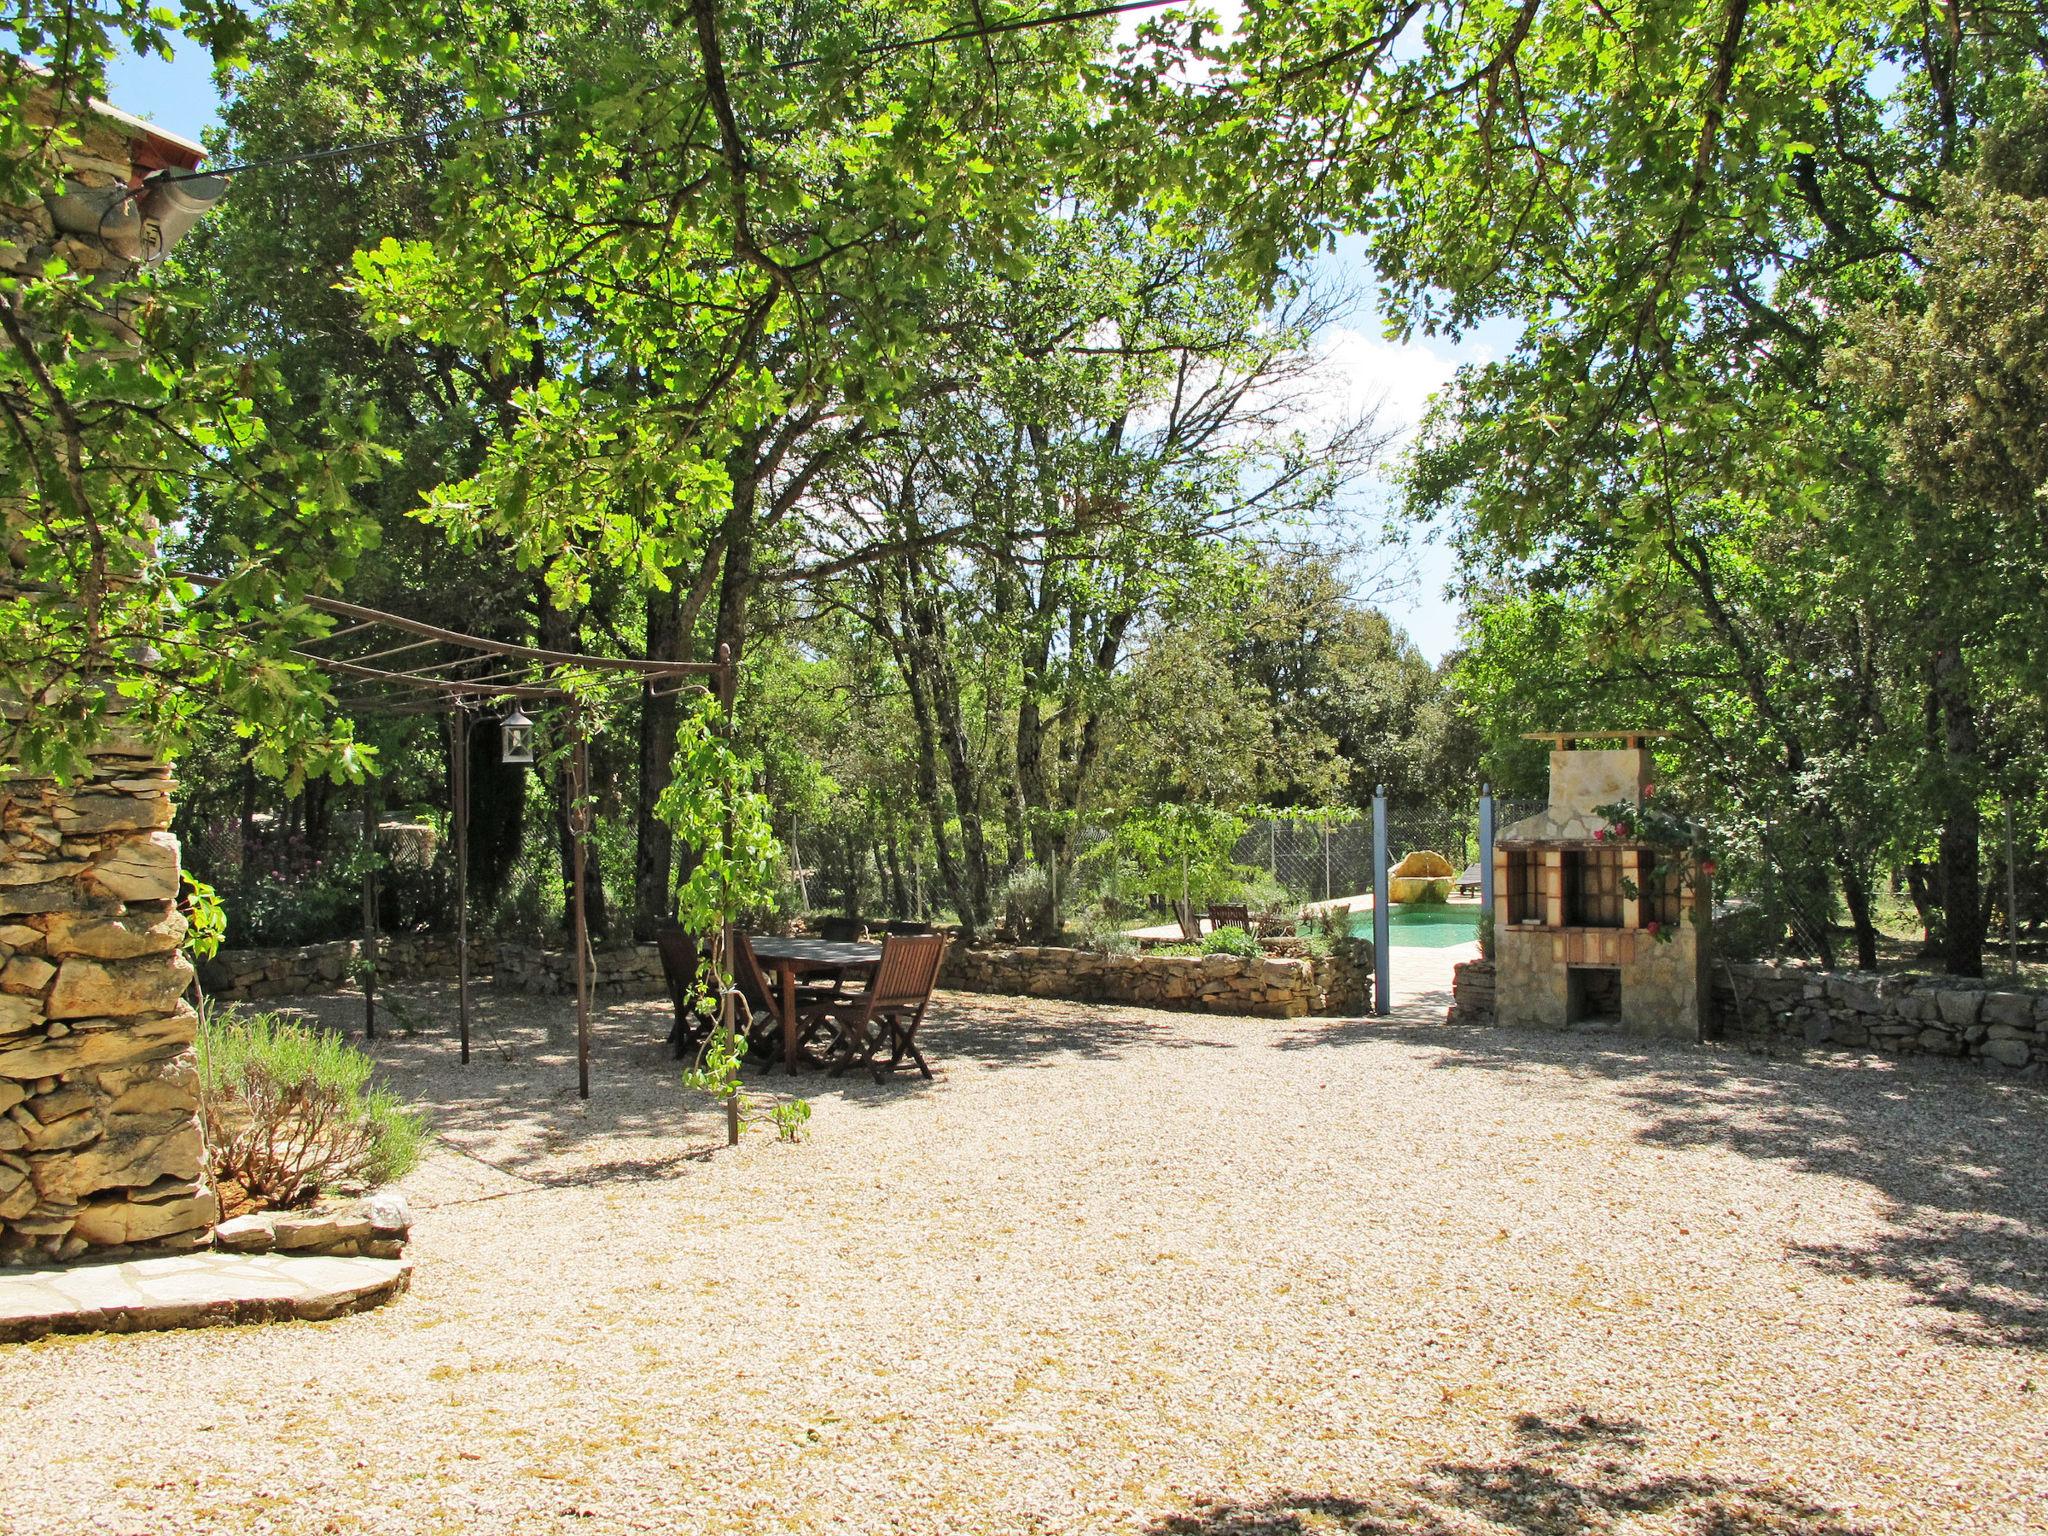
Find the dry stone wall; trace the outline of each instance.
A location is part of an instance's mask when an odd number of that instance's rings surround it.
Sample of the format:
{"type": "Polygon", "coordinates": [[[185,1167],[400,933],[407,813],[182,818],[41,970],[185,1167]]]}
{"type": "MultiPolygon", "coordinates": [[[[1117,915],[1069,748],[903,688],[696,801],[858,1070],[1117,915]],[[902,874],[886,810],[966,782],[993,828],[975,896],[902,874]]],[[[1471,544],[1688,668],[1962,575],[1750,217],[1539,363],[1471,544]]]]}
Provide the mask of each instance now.
{"type": "MultiPolygon", "coordinates": [[[[357,986],[362,944],[354,939],[302,946],[224,951],[199,964],[200,983],[209,1001],[242,1002],[304,995],[357,986]]],[[[455,980],[459,973],[456,944],[452,937],[428,935],[383,938],[378,944],[378,976],[383,983],[423,980],[455,980]]],[[[472,976],[490,971],[494,946],[486,939],[473,938],[470,946],[472,976]]]]}
{"type": "Polygon", "coordinates": [[[1792,966],[1743,965],[1719,968],[1714,990],[1715,1018],[1720,1036],[1766,1052],[1792,1052],[1811,1046],[1833,1046],[1903,1055],[1931,1055],[1978,1060],[1994,1067],[2039,1076],[2048,1071],[2048,994],[2009,990],[1969,979],[1816,972],[1792,966]]]}
{"type": "Polygon", "coordinates": [[[1194,956],[1116,954],[1057,947],[970,948],[957,946],[949,952],[941,984],[961,990],[1287,1019],[1314,1014],[1360,1015],[1368,1010],[1372,968],[1369,942],[1343,939],[1333,955],[1245,958],[1223,954],[1194,956]]]}
{"type": "MultiPolygon", "coordinates": [[[[498,944],[494,952],[494,980],[497,985],[539,995],[568,995],[576,990],[571,951],[498,944]]],[[[666,991],[658,946],[646,944],[593,950],[593,992],[598,995],[622,997],[659,995],[666,991]]]]}
{"type": "MultiPolygon", "coordinates": [[[[1794,965],[1717,965],[1713,979],[1711,1036],[1770,1054],[1794,1054],[1811,1047],[1847,1048],[1896,1055],[1930,1055],[1981,1061],[1994,1069],[2048,1076],[2048,994],[2006,989],[1965,978],[1892,976],[1816,971],[1794,965]]],[[[1470,961],[1456,967],[1448,1023],[1485,1026],[1495,1023],[1494,996],[1498,983],[1492,961],[1470,961]]]]}
{"type": "MultiPolygon", "coordinates": [[[[209,1000],[219,1002],[249,1002],[357,988],[362,942],[352,939],[295,947],[224,951],[200,965],[200,982],[209,1000]]],[[[491,976],[497,985],[540,995],[565,995],[575,991],[570,952],[471,938],[471,977],[491,976]]],[[[456,944],[451,936],[425,935],[383,938],[378,944],[377,971],[380,984],[455,980],[459,973],[456,944]]],[[[598,994],[617,997],[661,995],[666,989],[657,946],[636,945],[595,950],[594,988],[598,994]]]]}
{"type": "Polygon", "coordinates": [[[179,888],[179,847],[170,834],[172,779],[167,767],[111,754],[102,755],[91,778],[68,786],[23,777],[0,783],[0,1212],[0,1263],[70,1259],[91,1249],[190,1248],[205,1243],[216,1214],[199,1131],[194,1014],[182,999],[193,973],[179,951],[187,927],[175,904],[179,888]]]}

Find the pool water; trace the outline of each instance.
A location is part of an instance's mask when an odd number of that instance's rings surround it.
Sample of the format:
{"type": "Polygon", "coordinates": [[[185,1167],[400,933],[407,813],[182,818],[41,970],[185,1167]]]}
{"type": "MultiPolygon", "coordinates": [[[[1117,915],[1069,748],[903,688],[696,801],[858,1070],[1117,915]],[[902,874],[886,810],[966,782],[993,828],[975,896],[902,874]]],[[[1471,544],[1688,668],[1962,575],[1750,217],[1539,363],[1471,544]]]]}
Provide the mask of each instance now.
{"type": "MultiPolygon", "coordinates": [[[[1394,947],[1444,948],[1476,942],[1480,907],[1476,903],[1437,905],[1391,905],[1389,911],[1390,943],[1394,947]]],[[[1355,910],[1350,913],[1353,936],[1371,938],[1373,931],[1373,918],[1370,910],[1355,910]]]]}

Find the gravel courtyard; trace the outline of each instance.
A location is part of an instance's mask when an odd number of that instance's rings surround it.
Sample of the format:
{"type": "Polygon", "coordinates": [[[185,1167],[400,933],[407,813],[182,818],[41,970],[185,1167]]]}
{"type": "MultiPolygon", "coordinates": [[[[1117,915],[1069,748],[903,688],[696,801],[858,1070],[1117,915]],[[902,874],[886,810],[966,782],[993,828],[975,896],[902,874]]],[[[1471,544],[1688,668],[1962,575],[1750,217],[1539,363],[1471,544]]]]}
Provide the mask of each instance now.
{"type": "MultiPolygon", "coordinates": [[[[565,1006],[489,997],[468,1071],[438,1032],[377,1042],[393,1081],[433,1106],[441,1143],[407,1185],[418,1212],[414,1292],[387,1310],[329,1323],[48,1341],[0,1350],[1,1530],[12,1532],[874,1532],[1369,1533],[1380,1536],[2048,1531],[2048,1094],[1970,1070],[1838,1060],[1786,1065],[1721,1051],[1441,1028],[1442,999],[1423,997],[1394,1021],[1250,1021],[946,994],[925,1029],[936,1083],[796,1080],[817,1106],[806,1143],[720,1150],[716,1115],[688,1105],[660,1043],[662,1007],[627,1003],[603,1012],[592,1102],[575,1100],[573,1052],[541,1031],[565,1006]]],[[[424,1013],[453,1015],[446,991],[409,991],[424,1013]]],[[[336,997],[306,1006],[343,1022],[358,1005],[336,997]]]]}

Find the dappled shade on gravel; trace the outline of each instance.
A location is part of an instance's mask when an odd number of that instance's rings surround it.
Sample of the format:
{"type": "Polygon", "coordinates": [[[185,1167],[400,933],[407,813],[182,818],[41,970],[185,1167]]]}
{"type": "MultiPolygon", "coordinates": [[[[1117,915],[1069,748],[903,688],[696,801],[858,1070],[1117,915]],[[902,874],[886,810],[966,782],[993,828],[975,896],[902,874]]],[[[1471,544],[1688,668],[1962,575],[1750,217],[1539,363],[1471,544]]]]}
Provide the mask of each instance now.
{"type": "MultiPolygon", "coordinates": [[[[942,994],[924,1031],[937,1082],[755,1076],[757,1091],[812,1095],[811,1139],[788,1147],[759,1129],[727,1152],[715,1109],[679,1088],[660,1004],[616,1004],[600,1014],[592,1101],[575,1100],[573,1046],[543,1031],[566,1005],[485,994],[475,1063],[465,1071],[438,1030],[374,1044],[394,1084],[431,1105],[442,1140],[408,1186],[417,1210],[411,1297],[340,1322],[56,1341],[0,1351],[0,1436],[10,1448],[7,1514],[22,1530],[362,1532],[1342,1532],[1425,1536],[1763,1535],[2046,1530],[2048,1113],[2040,1088],[1939,1063],[1769,1062],[1718,1049],[1443,1028],[1440,997],[1383,1020],[1256,1021],[942,994]]],[[[406,996],[437,1021],[453,1012],[445,991],[406,996]]],[[[352,1025],[358,1004],[333,997],[306,1006],[352,1025]]]]}

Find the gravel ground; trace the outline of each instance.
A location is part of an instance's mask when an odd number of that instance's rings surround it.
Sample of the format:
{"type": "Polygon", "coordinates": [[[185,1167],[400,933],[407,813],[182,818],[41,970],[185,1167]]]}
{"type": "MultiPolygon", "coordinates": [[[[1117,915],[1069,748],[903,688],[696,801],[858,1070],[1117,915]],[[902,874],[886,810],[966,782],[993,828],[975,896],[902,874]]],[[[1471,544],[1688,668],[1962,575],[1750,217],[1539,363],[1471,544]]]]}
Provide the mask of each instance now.
{"type": "MultiPolygon", "coordinates": [[[[808,1142],[717,1150],[719,1121],[676,1088],[657,1005],[617,1005],[601,1015],[593,1100],[574,1099],[573,1055],[541,1030],[564,1005],[490,998],[474,1065],[459,1069],[443,1034],[377,1043],[392,1080],[433,1106],[442,1143],[407,1185],[419,1210],[413,1295],[377,1313],[326,1323],[49,1341],[0,1350],[1,1530],[24,1532],[1048,1532],[1807,1536],[2048,1531],[2048,1099],[2039,1088],[1933,1064],[1771,1063],[1728,1052],[1441,1028],[1442,998],[1423,999],[1392,1022],[1253,1021],[947,995],[926,1027],[936,1083],[796,1080],[817,1106],[808,1142]]],[[[318,999],[312,1011],[352,1020],[352,999],[318,999]]],[[[447,995],[410,994],[440,1017],[447,995]]]]}

